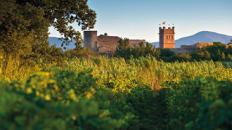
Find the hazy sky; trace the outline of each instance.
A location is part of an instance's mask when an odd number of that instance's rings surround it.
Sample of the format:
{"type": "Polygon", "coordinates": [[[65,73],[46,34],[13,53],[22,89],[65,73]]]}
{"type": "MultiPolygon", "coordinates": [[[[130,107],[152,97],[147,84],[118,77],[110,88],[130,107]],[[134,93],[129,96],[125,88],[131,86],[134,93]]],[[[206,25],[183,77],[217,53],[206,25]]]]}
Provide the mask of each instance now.
{"type": "MultiPolygon", "coordinates": [[[[96,11],[97,15],[97,22],[95,26],[95,30],[98,30],[98,34],[108,33],[108,35],[111,35],[129,38],[141,39],[145,39],[148,41],[158,41],[158,31],[159,25],[163,20],[170,24],[174,24],[176,28],[176,39],[190,35],[194,34],[200,31],[212,31],[229,35],[232,35],[232,0],[89,0],[88,2],[90,7],[96,11]]],[[[50,29],[50,36],[59,36],[57,32],[54,31],[54,29],[50,29]]]]}

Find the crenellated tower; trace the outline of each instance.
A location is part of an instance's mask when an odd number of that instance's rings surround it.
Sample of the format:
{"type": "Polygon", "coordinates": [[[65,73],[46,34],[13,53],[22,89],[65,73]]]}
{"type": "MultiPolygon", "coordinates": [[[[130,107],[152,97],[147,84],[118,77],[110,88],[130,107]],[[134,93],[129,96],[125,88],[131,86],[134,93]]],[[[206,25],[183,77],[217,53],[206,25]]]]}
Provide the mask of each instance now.
{"type": "Polygon", "coordinates": [[[160,48],[175,48],[175,27],[168,27],[162,26],[164,27],[159,27],[159,44],[160,48]]]}

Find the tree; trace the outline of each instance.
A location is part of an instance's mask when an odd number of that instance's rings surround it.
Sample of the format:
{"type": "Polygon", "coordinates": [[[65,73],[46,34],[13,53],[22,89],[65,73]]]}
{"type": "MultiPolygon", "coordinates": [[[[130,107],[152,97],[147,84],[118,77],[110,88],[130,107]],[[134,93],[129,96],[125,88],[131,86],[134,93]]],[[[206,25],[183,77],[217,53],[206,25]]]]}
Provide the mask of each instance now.
{"type": "Polygon", "coordinates": [[[152,46],[153,45],[147,42],[142,42],[138,44],[138,46],[131,47],[129,44],[129,40],[127,39],[121,39],[119,42],[119,44],[116,50],[115,55],[117,57],[122,57],[126,59],[128,59],[132,57],[135,58],[142,57],[153,56],[157,58],[159,55],[159,50],[156,49],[152,46]]]}
{"type": "Polygon", "coordinates": [[[129,39],[125,39],[127,38],[123,39],[120,39],[118,43],[117,50],[116,48],[115,56],[120,57],[129,58],[129,55],[128,55],[130,52],[129,39]]]}
{"type": "Polygon", "coordinates": [[[5,73],[10,57],[20,57],[20,54],[25,54],[25,52],[32,52],[32,46],[39,46],[43,44],[48,44],[47,40],[48,36],[48,27],[53,26],[64,36],[66,41],[74,39],[78,42],[76,45],[80,44],[80,33],[72,27],[73,23],[77,23],[82,29],[93,28],[96,21],[96,13],[87,6],[87,0],[26,0],[6,0],[0,2],[0,48],[3,53],[3,58],[2,67],[3,73],[5,73]]]}
{"type": "Polygon", "coordinates": [[[160,49],[160,53],[159,58],[164,61],[175,61],[176,57],[176,54],[172,51],[169,49],[160,49]]]}
{"type": "Polygon", "coordinates": [[[211,55],[209,51],[208,53],[208,51],[204,49],[201,49],[196,51],[191,54],[192,56],[192,60],[199,60],[197,61],[204,60],[211,60],[211,55]]]}

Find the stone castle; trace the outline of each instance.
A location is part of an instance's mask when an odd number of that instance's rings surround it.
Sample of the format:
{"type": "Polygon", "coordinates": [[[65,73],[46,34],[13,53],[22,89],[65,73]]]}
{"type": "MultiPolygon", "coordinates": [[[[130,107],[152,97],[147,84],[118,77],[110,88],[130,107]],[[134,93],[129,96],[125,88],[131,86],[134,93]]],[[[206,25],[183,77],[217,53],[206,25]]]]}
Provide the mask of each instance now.
{"type": "MultiPolygon", "coordinates": [[[[105,33],[104,35],[99,35],[98,37],[97,31],[84,31],[84,47],[96,52],[100,53],[111,54],[115,52],[121,38],[117,36],[109,36],[105,33]]],[[[159,27],[159,48],[165,48],[170,49],[176,53],[184,53],[194,51],[194,50],[203,48],[208,46],[212,46],[214,44],[211,42],[199,42],[192,45],[184,45],[180,47],[182,48],[175,48],[175,28],[174,26],[170,27],[166,27],[163,23],[163,26],[159,27]]],[[[142,43],[145,43],[145,40],[137,39],[129,39],[129,45],[130,47],[134,47],[138,46],[142,43]]]]}
{"type": "MultiPolygon", "coordinates": [[[[121,38],[117,36],[108,36],[107,34],[101,35],[98,36],[97,31],[85,31],[83,32],[84,36],[84,47],[96,52],[103,53],[114,53],[116,50],[118,45],[121,38]]],[[[173,27],[162,27],[159,28],[159,32],[160,38],[159,36],[160,44],[160,48],[175,48],[175,28],[173,27]]],[[[146,40],[136,39],[129,39],[129,46],[134,47],[139,46],[140,43],[144,43],[145,41],[146,40]]]]}
{"type": "MultiPolygon", "coordinates": [[[[101,35],[98,36],[97,31],[84,31],[84,47],[96,52],[101,53],[114,53],[116,50],[118,45],[121,38],[117,36],[108,36],[107,34],[101,35]]],[[[129,46],[133,47],[138,46],[139,46],[140,43],[144,43],[145,41],[146,40],[134,39],[129,39],[129,46]]]]}

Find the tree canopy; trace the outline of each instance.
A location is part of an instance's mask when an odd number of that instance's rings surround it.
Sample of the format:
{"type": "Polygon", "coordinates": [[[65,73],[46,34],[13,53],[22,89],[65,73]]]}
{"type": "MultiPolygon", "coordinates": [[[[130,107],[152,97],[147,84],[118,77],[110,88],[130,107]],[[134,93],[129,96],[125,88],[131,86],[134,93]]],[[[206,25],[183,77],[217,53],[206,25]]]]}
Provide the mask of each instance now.
{"type": "Polygon", "coordinates": [[[74,24],[77,24],[83,29],[93,28],[96,21],[96,12],[89,8],[86,0],[5,0],[0,2],[0,50],[3,55],[3,69],[7,66],[10,56],[11,55],[18,55],[10,57],[19,57],[21,53],[22,54],[32,53],[32,51],[36,52],[40,52],[42,51],[37,49],[47,50],[43,48],[48,46],[48,28],[51,26],[55,27],[65,38],[66,42],[75,39],[79,46],[80,42],[80,32],[73,27],[74,24]]]}
{"type": "Polygon", "coordinates": [[[77,38],[80,37],[80,33],[73,28],[72,24],[77,23],[82,29],[93,28],[96,21],[96,14],[93,10],[89,8],[87,4],[87,0],[5,0],[0,3],[0,32],[1,34],[0,38],[2,42],[1,45],[6,52],[10,48],[8,44],[16,44],[18,43],[12,40],[21,40],[21,37],[29,36],[29,34],[34,34],[32,37],[37,38],[44,35],[47,36],[48,28],[49,26],[53,26],[67,39],[77,38]],[[3,43],[6,43],[4,46],[3,43]]]}

